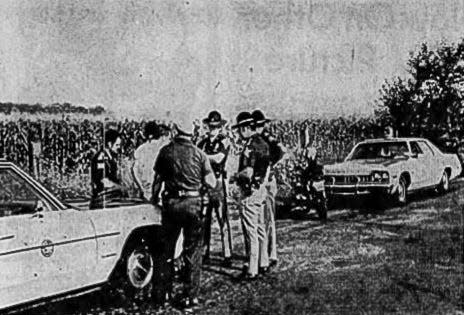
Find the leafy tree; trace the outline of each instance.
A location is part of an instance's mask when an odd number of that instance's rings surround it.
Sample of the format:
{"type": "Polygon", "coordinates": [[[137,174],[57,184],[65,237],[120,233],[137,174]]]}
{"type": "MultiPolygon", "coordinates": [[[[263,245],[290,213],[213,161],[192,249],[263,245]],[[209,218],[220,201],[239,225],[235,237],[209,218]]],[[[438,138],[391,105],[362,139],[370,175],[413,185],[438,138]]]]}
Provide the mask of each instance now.
{"type": "Polygon", "coordinates": [[[447,150],[455,151],[464,135],[464,39],[457,43],[441,42],[435,50],[431,50],[427,44],[422,44],[418,52],[412,52],[407,64],[409,74],[409,78],[397,78],[391,81],[386,81],[380,91],[381,95],[378,101],[380,108],[378,112],[381,121],[385,124],[392,124],[400,136],[418,136],[428,138],[447,150]]]}

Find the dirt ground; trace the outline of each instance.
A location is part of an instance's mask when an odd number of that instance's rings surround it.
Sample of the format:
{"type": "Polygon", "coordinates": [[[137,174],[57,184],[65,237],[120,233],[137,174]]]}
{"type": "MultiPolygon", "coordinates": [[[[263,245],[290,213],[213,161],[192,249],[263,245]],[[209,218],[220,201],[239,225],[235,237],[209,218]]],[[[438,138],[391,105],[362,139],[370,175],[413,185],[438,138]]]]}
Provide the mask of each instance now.
{"type": "MultiPolygon", "coordinates": [[[[280,219],[277,224],[279,263],[273,272],[255,282],[241,283],[236,281],[242,265],[243,239],[236,215],[232,221],[235,256],[233,268],[221,268],[218,260],[214,258],[212,264],[204,267],[201,295],[202,304],[194,313],[203,314],[386,314],[392,313],[411,314],[464,314],[464,243],[463,238],[464,216],[464,183],[454,184],[452,192],[444,196],[436,196],[431,193],[414,196],[407,207],[375,210],[369,207],[362,209],[335,209],[329,212],[329,223],[322,224],[314,218],[303,220],[280,219]]],[[[32,310],[33,314],[156,314],[150,305],[139,307],[132,305],[123,305],[117,301],[110,301],[100,292],[32,310]]],[[[217,259],[220,252],[218,232],[215,228],[213,252],[217,259]]],[[[165,314],[181,314],[176,308],[167,308],[165,314]]]]}

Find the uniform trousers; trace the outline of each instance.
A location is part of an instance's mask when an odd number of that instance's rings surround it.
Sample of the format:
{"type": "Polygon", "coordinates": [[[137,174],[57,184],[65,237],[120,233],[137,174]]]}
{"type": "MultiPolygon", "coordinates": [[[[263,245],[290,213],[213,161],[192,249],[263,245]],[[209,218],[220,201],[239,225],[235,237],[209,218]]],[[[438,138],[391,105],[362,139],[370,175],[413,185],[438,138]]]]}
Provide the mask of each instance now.
{"type": "MultiPolygon", "coordinates": [[[[183,293],[185,297],[196,297],[199,293],[201,274],[202,257],[204,234],[204,219],[201,210],[202,202],[200,197],[175,198],[169,199],[165,202],[162,214],[162,243],[164,248],[162,257],[158,263],[159,270],[158,279],[155,279],[156,285],[160,287],[161,292],[171,293],[172,289],[174,256],[177,242],[181,229],[183,229],[183,251],[184,263],[183,274],[181,275],[184,285],[183,293]]],[[[156,296],[161,296],[159,292],[156,296]]]]}
{"type": "Polygon", "coordinates": [[[210,249],[211,233],[212,216],[214,211],[216,216],[218,223],[220,231],[222,244],[223,254],[223,258],[230,258],[232,250],[232,241],[230,225],[228,211],[225,199],[222,180],[219,177],[216,188],[210,193],[209,203],[207,209],[205,223],[205,237],[206,251],[205,256],[209,256],[210,249]]]}
{"type": "Polygon", "coordinates": [[[268,240],[269,250],[268,248],[269,255],[269,259],[276,261],[277,259],[277,253],[276,230],[276,221],[275,223],[276,210],[275,197],[277,193],[277,184],[274,176],[270,181],[266,183],[266,193],[264,213],[265,223],[268,240]]]}
{"type": "Polygon", "coordinates": [[[268,246],[264,218],[264,204],[266,195],[266,191],[264,185],[261,185],[259,189],[253,189],[251,196],[243,196],[240,205],[240,214],[243,231],[245,239],[245,246],[246,256],[248,260],[248,274],[257,276],[259,267],[268,267],[269,265],[268,246]]]}

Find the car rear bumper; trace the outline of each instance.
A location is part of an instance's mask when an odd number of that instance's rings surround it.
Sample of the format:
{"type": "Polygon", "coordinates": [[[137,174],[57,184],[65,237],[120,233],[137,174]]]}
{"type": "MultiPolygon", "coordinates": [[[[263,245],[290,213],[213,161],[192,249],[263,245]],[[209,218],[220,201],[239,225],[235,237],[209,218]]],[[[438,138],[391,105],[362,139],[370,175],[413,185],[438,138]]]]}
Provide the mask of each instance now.
{"type": "Polygon", "coordinates": [[[336,184],[325,185],[325,190],[327,195],[352,196],[364,195],[375,194],[393,194],[393,184],[382,184],[352,184],[351,185],[343,184],[338,185],[336,184]]]}

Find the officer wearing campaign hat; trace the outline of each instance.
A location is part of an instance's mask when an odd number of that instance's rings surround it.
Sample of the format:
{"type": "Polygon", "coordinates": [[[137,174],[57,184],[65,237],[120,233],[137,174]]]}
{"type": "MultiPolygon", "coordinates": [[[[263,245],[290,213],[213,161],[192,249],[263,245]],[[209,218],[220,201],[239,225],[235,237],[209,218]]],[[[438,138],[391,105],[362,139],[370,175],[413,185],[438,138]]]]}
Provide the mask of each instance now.
{"type": "Polygon", "coordinates": [[[206,251],[204,257],[204,264],[209,262],[211,232],[212,213],[214,210],[220,229],[223,251],[223,266],[231,266],[232,244],[232,239],[227,204],[227,190],[226,181],[227,175],[225,167],[230,147],[229,141],[225,135],[221,133],[222,128],[226,123],[218,111],[211,111],[207,118],[203,119],[203,124],[207,125],[208,131],[206,137],[199,141],[198,146],[201,150],[205,152],[209,159],[216,178],[218,183],[215,189],[209,192],[209,202],[207,206],[205,228],[205,239],[206,251]]]}
{"type": "Polygon", "coordinates": [[[266,197],[264,205],[264,218],[267,241],[269,245],[269,267],[274,267],[277,263],[277,251],[275,217],[275,197],[277,193],[277,185],[276,178],[274,174],[273,167],[284,157],[285,150],[275,137],[272,136],[266,125],[272,120],[265,117],[264,113],[260,110],[254,110],[252,113],[257,133],[264,139],[269,146],[270,154],[270,169],[269,169],[265,184],[266,188],[266,197]]]}
{"type": "Polygon", "coordinates": [[[245,244],[246,254],[248,261],[244,266],[242,277],[245,280],[252,280],[256,279],[260,270],[267,269],[269,264],[268,252],[265,234],[265,229],[263,219],[263,205],[266,195],[264,184],[269,163],[269,146],[258,133],[257,135],[253,116],[248,112],[240,112],[236,119],[236,123],[232,128],[237,129],[240,136],[245,142],[243,149],[240,155],[238,170],[233,179],[239,187],[241,194],[239,206],[240,210],[240,215],[245,236],[245,244]]]}
{"type": "Polygon", "coordinates": [[[257,126],[263,126],[267,123],[271,121],[271,119],[265,117],[264,113],[261,110],[257,109],[252,112],[252,116],[255,124],[257,126]]]}
{"type": "Polygon", "coordinates": [[[221,127],[225,125],[226,124],[226,120],[222,119],[222,117],[220,113],[218,111],[214,110],[209,113],[207,117],[203,119],[203,122],[204,124],[209,126],[210,127],[221,127]]]}

